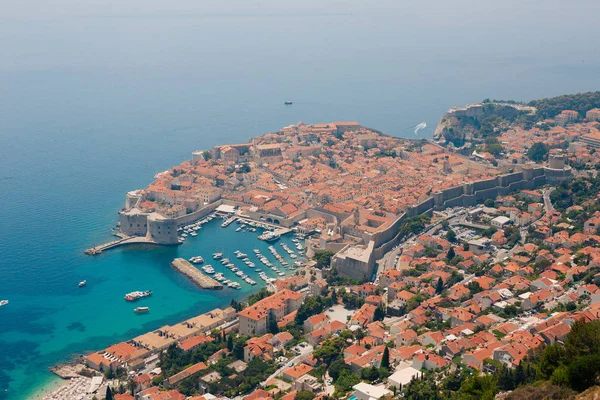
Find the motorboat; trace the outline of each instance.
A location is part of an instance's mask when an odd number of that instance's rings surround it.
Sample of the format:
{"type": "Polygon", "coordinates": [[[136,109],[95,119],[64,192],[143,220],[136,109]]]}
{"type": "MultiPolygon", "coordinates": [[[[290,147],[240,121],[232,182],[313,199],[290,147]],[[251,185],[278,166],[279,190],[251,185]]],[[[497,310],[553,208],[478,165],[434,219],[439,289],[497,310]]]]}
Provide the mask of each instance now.
{"type": "Polygon", "coordinates": [[[139,313],[145,313],[149,312],[149,307],[136,307],[134,310],[134,312],[139,313]]]}
{"type": "Polygon", "coordinates": [[[86,286],[87,282],[88,281],[84,280],[80,282],[79,282],[78,286],[81,287],[82,287],[86,286]]]}

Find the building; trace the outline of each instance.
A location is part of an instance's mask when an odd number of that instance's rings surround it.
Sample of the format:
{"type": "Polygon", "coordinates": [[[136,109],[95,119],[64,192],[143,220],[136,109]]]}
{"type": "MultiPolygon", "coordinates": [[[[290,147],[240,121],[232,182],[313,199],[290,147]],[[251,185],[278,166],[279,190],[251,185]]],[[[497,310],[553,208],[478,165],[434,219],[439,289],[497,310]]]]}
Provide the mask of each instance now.
{"type": "Polygon", "coordinates": [[[600,121],[600,108],[595,108],[586,112],[586,119],[589,121],[600,121]]]}
{"type": "Polygon", "coordinates": [[[510,218],[509,218],[505,216],[499,216],[491,220],[491,225],[497,228],[502,228],[510,222],[510,218]]]}
{"type": "Polygon", "coordinates": [[[284,289],[246,308],[238,313],[240,323],[239,332],[243,335],[257,335],[266,333],[268,325],[271,319],[278,321],[288,314],[298,309],[304,300],[304,294],[286,289],[284,289]]]}
{"type": "Polygon", "coordinates": [[[375,386],[362,382],[353,386],[354,391],[354,395],[357,400],[375,400],[379,399],[384,396],[391,396],[392,392],[384,387],[382,386],[375,386]]]}
{"type": "Polygon", "coordinates": [[[572,123],[578,120],[579,116],[578,112],[573,110],[564,110],[554,118],[557,124],[563,126],[568,125],[566,124],[572,123]]]}

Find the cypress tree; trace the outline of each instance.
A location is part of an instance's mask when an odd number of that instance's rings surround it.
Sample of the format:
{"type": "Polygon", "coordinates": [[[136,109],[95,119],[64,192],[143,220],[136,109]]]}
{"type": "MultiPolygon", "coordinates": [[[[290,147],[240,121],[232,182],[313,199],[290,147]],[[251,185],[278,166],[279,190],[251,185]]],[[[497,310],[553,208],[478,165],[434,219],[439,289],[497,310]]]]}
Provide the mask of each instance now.
{"type": "Polygon", "coordinates": [[[387,346],[385,346],[384,351],[382,356],[381,367],[387,369],[389,369],[390,365],[389,350],[387,346]]]}
{"type": "Polygon", "coordinates": [[[106,395],[105,399],[108,400],[113,400],[113,395],[111,390],[109,386],[108,385],[106,391],[106,395]]]}

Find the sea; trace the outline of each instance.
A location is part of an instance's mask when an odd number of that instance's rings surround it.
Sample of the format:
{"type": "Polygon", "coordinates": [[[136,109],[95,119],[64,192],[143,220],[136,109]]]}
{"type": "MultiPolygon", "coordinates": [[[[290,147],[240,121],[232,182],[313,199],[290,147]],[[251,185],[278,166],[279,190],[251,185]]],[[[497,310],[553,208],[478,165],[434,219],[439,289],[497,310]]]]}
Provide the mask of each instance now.
{"type": "Polygon", "coordinates": [[[180,247],[129,247],[112,250],[94,258],[83,254],[83,249],[109,240],[127,191],[147,186],[156,174],[192,157],[190,152],[219,144],[240,142],[300,121],[307,123],[350,120],[389,134],[411,138],[430,137],[441,115],[449,108],[490,98],[524,100],[600,89],[599,2],[590,0],[567,3],[556,0],[455,1],[411,0],[286,1],[264,0],[200,1],[118,0],[25,0],[1,3],[0,24],[0,298],[11,302],[0,309],[0,400],[35,398],[56,379],[47,369],[54,364],[198,314],[246,297],[260,286],[216,292],[200,291],[168,266],[172,258],[202,255],[212,264],[211,254],[216,251],[232,254],[237,248],[251,255],[255,247],[268,255],[266,243],[256,240],[256,234],[221,228],[216,220],[180,247]],[[128,291],[152,289],[154,295],[138,303],[150,307],[150,313],[136,316],[123,297],[128,291]],[[85,279],[88,286],[79,289],[78,282],[85,279]]]}

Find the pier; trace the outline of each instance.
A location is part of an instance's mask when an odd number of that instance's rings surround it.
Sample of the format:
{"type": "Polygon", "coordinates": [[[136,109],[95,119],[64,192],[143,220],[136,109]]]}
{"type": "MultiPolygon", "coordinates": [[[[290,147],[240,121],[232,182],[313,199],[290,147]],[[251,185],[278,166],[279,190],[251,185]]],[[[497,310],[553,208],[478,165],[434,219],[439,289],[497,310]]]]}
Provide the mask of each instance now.
{"type": "Polygon", "coordinates": [[[171,266],[177,270],[201,288],[206,289],[218,290],[224,287],[218,282],[210,277],[205,275],[199,270],[183,258],[176,258],[171,262],[171,266]]]}
{"type": "Polygon", "coordinates": [[[130,244],[157,244],[157,243],[144,237],[131,237],[120,233],[114,235],[117,236],[121,239],[119,239],[84,250],[84,253],[88,255],[99,255],[104,251],[110,249],[120,246],[130,244]]]}

